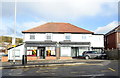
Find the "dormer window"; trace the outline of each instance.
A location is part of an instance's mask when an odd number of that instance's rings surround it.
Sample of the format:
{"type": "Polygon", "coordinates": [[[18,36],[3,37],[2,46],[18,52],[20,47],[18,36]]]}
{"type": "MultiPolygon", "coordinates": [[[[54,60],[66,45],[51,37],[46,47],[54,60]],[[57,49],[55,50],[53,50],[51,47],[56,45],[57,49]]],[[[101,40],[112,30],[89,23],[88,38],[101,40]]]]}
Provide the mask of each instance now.
{"type": "Polygon", "coordinates": [[[71,34],[69,33],[65,33],[65,40],[71,40],[71,34]]]}
{"type": "Polygon", "coordinates": [[[52,40],[52,33],[46,33],[46,40],[52,40]]]}
{"type": "Polygon", "coordinates": [[[31,34],[30,37],[30,39],[35,39],[35,35],[33,34],[31,34]]]}

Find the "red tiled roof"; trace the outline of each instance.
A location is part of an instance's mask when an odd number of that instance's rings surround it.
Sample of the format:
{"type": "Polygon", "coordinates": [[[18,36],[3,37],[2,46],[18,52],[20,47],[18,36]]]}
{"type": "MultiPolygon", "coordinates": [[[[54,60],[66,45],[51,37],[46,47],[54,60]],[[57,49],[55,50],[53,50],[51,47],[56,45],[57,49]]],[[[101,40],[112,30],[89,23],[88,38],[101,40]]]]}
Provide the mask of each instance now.
{"type": "Polygon", "coordinates": [[[52,22],[54,23],[47,23],[34,28],[24,31],[22,31],[22,33],[26,33],[31,32],[31,33],[34,32],[32,33],[37,32],[48,32],[55,33],[53,32],[64,33],[93,33],[93,32],[80,28],[69,23],[56,23],[52,22]]]}

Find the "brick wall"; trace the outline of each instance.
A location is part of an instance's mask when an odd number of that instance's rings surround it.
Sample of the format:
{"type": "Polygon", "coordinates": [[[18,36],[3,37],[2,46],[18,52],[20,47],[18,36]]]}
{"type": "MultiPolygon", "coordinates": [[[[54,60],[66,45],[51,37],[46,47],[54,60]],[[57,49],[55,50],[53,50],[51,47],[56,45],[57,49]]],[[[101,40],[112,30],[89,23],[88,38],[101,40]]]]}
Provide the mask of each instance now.
{"type": "Polygon", "coordinates": [[[107,48],[112,49],[112,48],[115,49],[117,48],[117,37],[116,39],[117,35],[116,33],[111,33],[113,34],[110,34],[106,36],[105,37],[106,41],[105,42],[105,49],[109,49],[107,48]]]}
{"type": "Polygon", "coordinates": [[[40,59],[38,57],[34,56],[27,56],[27,61],[35,60],[40,59]]]}
{"type": "Polygon", "coordinates": [[[47,60],[56,60],[56,57],[50,56],[45,58],[47,60]]]}
{"type": "Polygon", "coordinates": [[[1,58],[1,62],[7,62],[8,60],[8,56],[2,56],[1,58]]]}
{"type": "Polygon", "coordinates": [[[60,59],[72,59],[72,57],[60,57],[60,59]]]}

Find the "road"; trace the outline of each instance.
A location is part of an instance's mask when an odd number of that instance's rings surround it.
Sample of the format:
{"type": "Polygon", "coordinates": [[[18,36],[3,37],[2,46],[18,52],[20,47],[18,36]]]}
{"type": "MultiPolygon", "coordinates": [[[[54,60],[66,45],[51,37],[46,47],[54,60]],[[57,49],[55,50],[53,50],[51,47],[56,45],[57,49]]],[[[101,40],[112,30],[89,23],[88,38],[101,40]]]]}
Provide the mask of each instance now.
{"type": "Polygon", "coordinates": [[[79,77],[81,76],[86,77],[93,76],[91,77],[100,76],[118,76],[118,61],[111,61],[113,60],[109,61],[110,60],[100,63],[95,63],[93,62],[83,65],[67,66],[63,66],[49,67],[44,67],[28,68],[12,69],[3,69],[2,71],[2,75],[5,76],[36,76],[51,77],[79,77]]]}

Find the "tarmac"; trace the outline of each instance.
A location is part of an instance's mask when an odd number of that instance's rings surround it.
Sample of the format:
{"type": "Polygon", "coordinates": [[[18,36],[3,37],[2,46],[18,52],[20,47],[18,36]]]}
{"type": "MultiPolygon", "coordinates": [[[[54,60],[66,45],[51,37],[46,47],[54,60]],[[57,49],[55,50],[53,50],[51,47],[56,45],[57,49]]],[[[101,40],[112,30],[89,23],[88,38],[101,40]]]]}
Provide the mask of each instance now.
{"type": "Polygon", "coordinates": [[[2,66],[1,64],[0,69],[12,69],[23,68],[27,68],[40,67],[44,67],[59,66],[66,66],[81,65],[85,65],[90,64],[95,65],[93,64],[97,65],[95,64],[99,65],[103,65],[100,63],[107,61],[105,60],[96,60],[94,59],[90,60],[76,59],[72,59],[68,60],[41,60],[27,61],[27,64],[23,65],[22,66],[22,61],[16,61],[14,65],[12,61],[10,62],[2,62],[2,66]]]}

